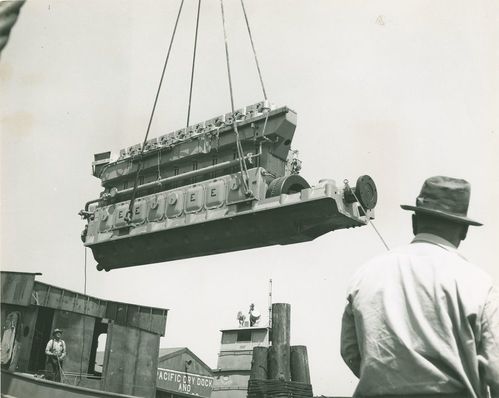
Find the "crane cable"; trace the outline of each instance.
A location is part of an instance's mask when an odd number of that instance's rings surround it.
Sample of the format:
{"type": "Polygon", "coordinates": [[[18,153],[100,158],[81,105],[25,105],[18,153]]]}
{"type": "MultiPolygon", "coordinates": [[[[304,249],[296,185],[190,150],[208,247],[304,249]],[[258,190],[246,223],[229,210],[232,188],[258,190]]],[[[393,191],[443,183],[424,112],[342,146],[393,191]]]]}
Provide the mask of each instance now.
{"type": "MultiPolygon", "coordinates": [[[[242,9],[244,16],[247,28],[252,49],[257,70],[265,102],[268,99],[260,67],[253,39],[252,32],[250,26],[249,21],[244,3],[244,0],[240,0],[242,9]]],[[[265,133],[267,125],[269,114],[270,109],[266,109],[262,109],[267,111],[262,132],[262,137],[266,138],[265,137],[265,133]]]]}
{"type": "Polygon", "coordinates": [[[244,4],[244,0],[241,0],[241,4],[246,24],[253,52],[256,65],[260,81],[263,94],[265,100],[268,100],[267,95],[264,84],[260,67],[255,47],[253,40],[252,33],[250,27],[249,22],[244,4]]]}
{"type": "Polygon", "coordinates": [[[196,57],[197,43],[198,32],[200,15],[201,0],[198,0],[198,4],[197,13],[195,33],[194,44],[192,64],[191,74],[190,87],[188,106],[188,110],[187,117],[186,127],[189,127],[190,116],[193,85],[194,74],[196,57]]]}
{"type": "Polygon", "coordinates": [[[244,192],[248,196],[252,196],[252,193],[249,187],[249,177],[248,172],[244,158],[244,152],[242,147],[238,129],[237,126],[237,119],[235,113],[234,100],[232,84],[229,55],[227,35],[225,23],[225,16],[224,11],[223,0],[220,0],[222,21],[223,30],[224,36],[226,59],[228,78],[230,96],[231,108],[232,113],[234,118],[233,123],[234,132],[236,136],[236,145],[239,163],[241,171],[241,178],[243,185],[244,192]]]}
{"type": "MultiPolygon", "coordinates": [[[[141,170],[143,166],[143,155],[150,130],[165,73],[182,10],[184,1],[182,0],[180,5],[163,68],[144,139],[138,156],[139,160],[130,202],[126,218],[129,223],[131,220],[141,170]]],[[[244,151],[242,146],[235,115],[234,99],[231,76],[227,34],[225,24],[225,17],[223,4],[223,0],[220,0],[224,35],[226,57],[229,86],[231,105],[231,110],[234,116],[233,126],[236,137],[236,145],[244,192],[248,196],[253,196],[249,186],[249,176],[247,166],[244,157],[244,151]]],[[[192,99],[193,86],[199,27],[201,0],[198,0],[195,34],[190,84],[187,118],[186,127],[189,127],[192,99]]],[[[243,0],[241,0],[241,4],[249,36],[262,89],[265,101],[267,96],[257,55],[248,18],[243,0]]],[[[264,124],[266,125],[268,113],[264,124]]]]}
{"type": "Polygon", "coordinates": [[[143,154],[148,137],[152,121],[156,107],[160,92],[163,80],[170,55],[178,24],[181,14],[184,2],[184,0],[181,0],[176,20],[164,64],[161,76],[155,98],[152,109],[147,128],[143,143],[139,155],[139,163],[137,169],[129,207],[126,218],[129,222],[131,221],[133,208],[140,174],[143,163],[143,154]]]}

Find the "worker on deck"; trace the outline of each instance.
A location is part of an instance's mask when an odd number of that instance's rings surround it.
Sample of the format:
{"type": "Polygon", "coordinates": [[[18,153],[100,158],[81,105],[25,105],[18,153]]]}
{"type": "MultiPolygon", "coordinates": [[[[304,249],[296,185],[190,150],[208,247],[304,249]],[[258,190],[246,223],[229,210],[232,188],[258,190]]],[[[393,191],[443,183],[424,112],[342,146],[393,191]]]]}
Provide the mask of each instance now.
{"type": "Polygon", "coordinates": [[[45,352],[47,358],[46,363],[46,369],[47,373],[46,378],[57,382],[61,382],[61,375],[62,371],[63,361],[67,353],[66,350],[66,345],[62,337],[62,330],[55,328],[52,335],[54,337],[48,341],[45,352]]]}
{"type": "Polygon", "coordinates": [[[250,323],[250,327],[257,326],[258,326],[260,319],[261,315],[256,309],[255,311],[255,306],[252,302],[250,305],[249,314],[250,323]]]}
{"type": "Polygon", "coordinates": [[[439,176],[430,178],[425,181],[415,206],[402,205],[403,209],[413,211],[412,222],[415,237],[411,244],[391,251],[370,261],[357,272],[348,290],[348,303],[343,315],[341,337],[341,354],[346,363],[360,380],[353,397],[418,397],[477,398],[488,397],[487,388],[493,397],[499,397],[499,294],[488,275],[459,254],[456,249],[465,238],[470,225],[483,225],[467,217],[471,186],[465,180],[439,176]]]}

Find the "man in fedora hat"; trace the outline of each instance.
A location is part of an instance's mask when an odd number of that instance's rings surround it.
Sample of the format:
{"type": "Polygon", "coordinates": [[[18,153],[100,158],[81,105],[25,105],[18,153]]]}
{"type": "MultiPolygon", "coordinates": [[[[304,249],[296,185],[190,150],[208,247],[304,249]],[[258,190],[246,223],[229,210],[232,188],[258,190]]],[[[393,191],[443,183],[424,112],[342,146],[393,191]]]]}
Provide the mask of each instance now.
{"type": "Polygon", "coordinates": [[[348,302],[342,319],[341,348],[342,357],[359,380],[354,397],[456,397],[487,398],[489,389],[493,397],[499,397],[499,294],[492,284],[491,278],[459,254],[456,249],[465,238],[470,225],[477,226],[482,224],[467,217],[470,194],[470,184],[462,179],[438,176],[429,178],[425,181],[415,206],[403,205],[403,209],[413,211],[412,222],[415,237],[411,244],[391,251],[370,261],[357,272],[348,290],[348,302]]]}
{"type": "Polygon", "coordinates": [[[46,363],[47,379],[59,382],[61,381],[61,373],[62,369],[63,361],[66,355],[66,346],[64,340],[62,340],[62,329],[55,328],[52,335],[53,337],[47,344],[45,351],[47,358],[46,363]]]}

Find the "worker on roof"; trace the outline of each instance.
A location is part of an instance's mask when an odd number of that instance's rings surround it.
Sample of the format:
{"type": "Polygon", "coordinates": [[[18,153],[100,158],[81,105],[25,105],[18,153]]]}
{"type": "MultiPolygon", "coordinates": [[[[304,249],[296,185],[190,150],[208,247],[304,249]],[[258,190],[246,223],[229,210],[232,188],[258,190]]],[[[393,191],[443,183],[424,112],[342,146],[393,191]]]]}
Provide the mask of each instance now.
{"type": "Polygon", "coordinates": [[[249,314],[250,323],[250,327],[257,326],[258,326],[260,319],[261,315],[256,309],[255,311],[255,306],[252,302],[250,305],[249,314]]]}
{"type": "Polygon", "coordinates": [[[66,345],[62,338],[62,330],[55,328],[52,335],[54,337],[48,341],[45,352],[47,358],[46,363],[46,377],[47,379],[59,382],[61,381],[61,376],[63,364],[64,359],[67,353],[66,350],[66,345]]]}
{"type": "Polygon", "coordinates": [[[471,186],[465,180],[439,176],[430,178],[425,181],[415,206],[403,205],[403,209],[413,211],[412,222],[415,237],[411,244],[391,251],[370,261],[357,272],[348,290],[348,303],[343,315],[341,337],[341,354],[346,363],[360,380],[353,397],[456,397],[488,398],[487,387],[494,398],[499,396],[499,294],[488,275],[459,254],[457,248],[466,237],[469,225],[478,226],[482,224],[467,217],[471,186]]]}

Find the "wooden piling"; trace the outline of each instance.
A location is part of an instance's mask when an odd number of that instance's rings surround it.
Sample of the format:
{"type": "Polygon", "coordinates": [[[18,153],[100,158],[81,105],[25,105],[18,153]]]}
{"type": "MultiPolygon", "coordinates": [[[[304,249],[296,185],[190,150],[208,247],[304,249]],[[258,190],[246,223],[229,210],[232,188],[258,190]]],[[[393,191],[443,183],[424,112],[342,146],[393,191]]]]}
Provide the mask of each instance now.
{"type": "Polygon", "coordinates": [[[250,378],[252,380],[266,380],[268,376],[268,348],[260,346],[258,347],[254,347],[253,350],[250,378]]]}
{"type": "Polygon", "coordinates": [[[272,345],[278,345],[285,344],[290,345],[290,318],[291,308],[290,304],[282,303],[274,303],[272,306],[272,345]]]}
{"type": "Polygon", "coordinates": [[[269,372],[268,377],[269,379],[285,381],[291,381],[290,365],[290,351],[289,347],[283,346],[276,346],[274,345],[269,348],[268,355],[268,368],[269,372]]]}
{"type": "Polygon", "coordinates": [[[277,379],[287,381],[291,381],[290,362],[290,319],[291,305],[284,303],[276,303],[272,305],[272,345],[269,349],[268,354],[268,379],[277,379]]]}
{"type": "Polygon", "coordinates": [[[307,350],[306,346],[290,346],[290,360],[291,380],[293,381],[305,383],[310,384],[310,374],[309,367],[307,350]]]}

